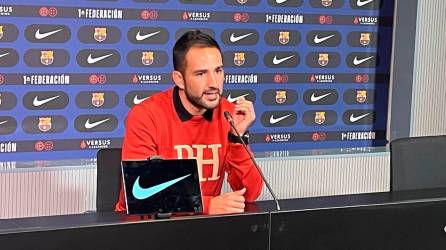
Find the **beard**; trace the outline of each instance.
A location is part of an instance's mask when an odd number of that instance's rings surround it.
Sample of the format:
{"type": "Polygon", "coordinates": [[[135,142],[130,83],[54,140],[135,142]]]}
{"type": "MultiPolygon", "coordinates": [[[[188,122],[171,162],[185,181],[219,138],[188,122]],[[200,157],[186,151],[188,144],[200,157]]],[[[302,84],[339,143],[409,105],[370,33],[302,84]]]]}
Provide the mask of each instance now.
{"type": "Polygon", "coordinates": [[[186,86],[184,90],[186,97],[190,103],[200,109],[212,109],[216,108],[219,104],[221,99],[222,92],[220,89],[216,88],[210,88],[206,90],[200,95],[194,95],[188,91],[187,87],[186,86]],[[217,96],[215,100],[210,101],[206,100],[206,95],[209,93],[214,93],[217,92],[217,96]]]}

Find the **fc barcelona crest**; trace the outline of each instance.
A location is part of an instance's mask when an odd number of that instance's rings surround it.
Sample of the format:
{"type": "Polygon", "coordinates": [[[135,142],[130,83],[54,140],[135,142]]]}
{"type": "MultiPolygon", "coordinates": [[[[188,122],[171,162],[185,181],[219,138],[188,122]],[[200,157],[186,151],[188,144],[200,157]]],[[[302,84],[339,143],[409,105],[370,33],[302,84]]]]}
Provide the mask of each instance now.
{"type": "Polygon", "coordinates": [[[357,93],[356,98],[357,102],[362,103],[364,103],[366,101],[367,97],[367,91],[365,90],[357,90],[357,93]]]}
{"type": "Polygon", "coordinates": [[[332,4],[332,0],[321,0],[322,5],[325,7],[330,7],[332,4]]]}
{"type": "Polygon", "coordinates": [[[5,27],[0,25],[0,39],[2,39],[4,34],[3,27],[5,27]]]}
{"type": "Polygon", "coordinates": [[[283,44],[284,45],[288,43],[290,39],[289,33],[291,32],[280,31],[279,34],[279,43],[283,44]]]}
{"type": "Polygon", "coordinates": [[[101,42],[105,41],[107,37],[107,28],[100,27],[96,27],[95,29],[94,38],[96,41],[101,42]]]}
{"type": "Polygon", "coordinates": [[[286,91],[282,90],[278,91],[276,91],[276,95],[275,99],[278,104],[282,104],[286,102],[286,91]]]}
{"type": "Polygon", "coordinates": [[[51,65],[54,61],[54,51],[41,51],[41,62],[42,64],[47,66],[51,65]]]}
{"type": "Polygon", "coordinates": [[[370,33],[361,33],[360,40],[361,45],[366,46],[368,46],[370,43],[370,33]]]}
{"type": "Polygon", "coordinates": [[[320,124],[319,125],[324,123],[325,121],[325,112],[315,112],[315,118],[314,120],[316,124],[320,124]]]}
{"type": "Polygon", "coordinates": [[[245,53],[240,52],[238,53],[234,53],[234,64],[238,66],[242,66],[245,62],[245,53]]]}
{"type": "Polygon", "coordinates": [[[39,117],[39,120],[38,127],[40,131],[45,132],[49,131],[51,129],[52,125],[51,117],[39,117]]]}
{"type": "Polygon", "coordinates": [[[329,54],[327,53],[320,53],[319,56],[318,61],[319,65],[323,67],[327,65],[328,65],[329,61],[329,54]]]}
{"type": "Polygon", "coordinates": [[[153,64],[154,60],[154,52],[150,51],[143,51],[142,54],[141,61],[142,59],[142,64],[148,66],[153,64]]]}
{"type": "Polygon", "coordinates": [[[92,93],[92,97],[91,101],[93,106],[98,107],[102,106],[103,105],[105,100],[104,98],[104,94],[103,92],[100,92],[96,93],[92,93]]]}

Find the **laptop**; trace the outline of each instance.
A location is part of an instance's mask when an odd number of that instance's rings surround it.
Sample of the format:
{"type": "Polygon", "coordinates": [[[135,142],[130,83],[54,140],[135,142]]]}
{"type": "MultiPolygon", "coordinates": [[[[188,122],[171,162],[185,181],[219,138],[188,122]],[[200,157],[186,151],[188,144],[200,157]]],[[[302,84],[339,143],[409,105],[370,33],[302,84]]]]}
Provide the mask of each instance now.
{"type": "Polygon", "coordinates": [[[122,173],[125,192],[125,197],[127,210],[127,214],[153,215],[172,214],[201,214],[203,211],[203,207],[197,167],[197,163],[195,159],[187,159],[169,160],[153,159],[155,160],[135,161],[122,161],[122,173]]]}

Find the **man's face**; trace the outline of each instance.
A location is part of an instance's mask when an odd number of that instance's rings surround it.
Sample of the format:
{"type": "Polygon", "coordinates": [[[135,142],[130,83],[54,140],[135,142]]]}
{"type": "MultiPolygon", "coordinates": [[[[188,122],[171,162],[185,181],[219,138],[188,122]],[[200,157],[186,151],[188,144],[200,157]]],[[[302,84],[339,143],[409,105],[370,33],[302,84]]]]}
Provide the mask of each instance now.
{"type": "Polygon", "coordinates": [[[224,75],[223,64],[221,54],[217,48],[208,48],[192,47],[187,53],[185,59],[185,69],[183,74],[184,84],[184,93],[186,97],[186,100],[182,99],[184,107],[194,115],[203,113],[207,109],[212,109],[218,106],[220,101],[223,88],[224,75]]]}

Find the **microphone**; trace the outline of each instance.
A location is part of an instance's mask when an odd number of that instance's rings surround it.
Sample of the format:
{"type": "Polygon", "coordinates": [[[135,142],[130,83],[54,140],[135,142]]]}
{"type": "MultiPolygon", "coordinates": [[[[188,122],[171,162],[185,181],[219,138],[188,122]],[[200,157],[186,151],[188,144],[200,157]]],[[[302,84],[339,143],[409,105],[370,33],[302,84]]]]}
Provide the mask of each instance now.
{"type": "Polygon", "coordinates": [[[251,160],[255,166],[258,171],[268,190],[272,196],[274,201],[275,202],[277,211],[280,211],[281,209],[277,198],[269,183],[264,176],[260,168],[248,149],[247,146],[236,128],[231,115],[228,111],[224,111],[224,115],[226,119],[234,131],[236,132],[237,136],[248,154],[251,160]]]}

